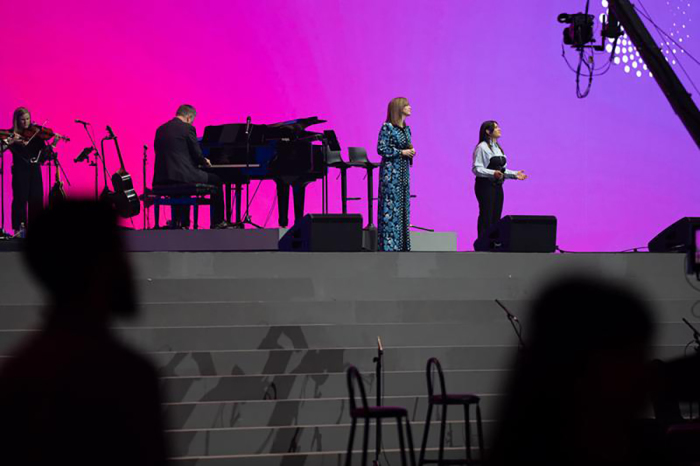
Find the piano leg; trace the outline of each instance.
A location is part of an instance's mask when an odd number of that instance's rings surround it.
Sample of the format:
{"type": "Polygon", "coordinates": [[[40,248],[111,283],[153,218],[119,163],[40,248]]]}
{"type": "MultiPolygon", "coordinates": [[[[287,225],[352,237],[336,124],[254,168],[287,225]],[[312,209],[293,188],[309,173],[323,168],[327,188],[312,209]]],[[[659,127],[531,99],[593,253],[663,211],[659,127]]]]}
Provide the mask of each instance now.
{"type": "Polygon", "coordinates": [[[297,182],[292,185],[293,194],[294,198],[294,203],[295,223],[299,222],[304,216],[305,194],[306,182],[297,182]]]}
{"type": "Polygon", "coordinates": [[[290,185],[282,180],[275,180],[277,188],[278,208],[278,223],[280,227],[285,228],[288,226],[289,191],[290,185]]]}
{"type": "Polygon", "coordinates": [[[225,218],[228,223],[232,222],[231,221],[232,210],[231,205],[231,184],[226,182],[224,192],[225,190],[225,205],[226,211],[225,218]]]}
{"type": "MultiPolygon", "coordinates": [[[[290,185],[291,184],[283,180],[278,179],[276,180],[277,188],[279,223],[279,227],[288,227],[288,222],[289,198],[290,185]]],[[[308,182],[302,181],[293,181],[291,185],[294,198],[294,207],[295,223],[302,219],[304,215],[305,199],[305,189],[308,182]]]]}
{"type": "Polygon", "coordinates": [[[241,209],[242,197],[242,186],[239,182],[235,186],[235,191],[236,213],[236,225],[240,225],[242,227],[241,209]]]}

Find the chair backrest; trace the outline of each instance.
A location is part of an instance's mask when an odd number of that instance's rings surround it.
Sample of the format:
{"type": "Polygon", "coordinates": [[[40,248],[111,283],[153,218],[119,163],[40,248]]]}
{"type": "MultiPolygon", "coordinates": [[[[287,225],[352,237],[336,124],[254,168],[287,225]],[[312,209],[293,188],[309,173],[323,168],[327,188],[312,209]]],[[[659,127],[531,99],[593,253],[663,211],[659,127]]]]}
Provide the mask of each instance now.
{"type": "Polygon", "coordinates": [[[326,155],[326,161],[327,165],[331,165],[343,162],[340,151],[337,151],[327,150],[326,155]]]}
{"type": "Polygon", "coordinates": [[[361,375],[359,371],[355,366],[351,365],[347,370],[347,384],[348,388],[350,409],[351,411],[356,409],[355,395],[354,388],[354,382],[356,382],[359,388],[362,403],[362,407],[366,409],[368,407],[366,395],[361,375]]]}
{"type": "Polygon", "coordinates": [[[348,147],[349,159],[351,163],[365,163],[369,162],[367,154],[366,149],[361,147],[348,147]]]}
{"type": "Polygon", "coordinates": [[[446,394],[446,390],[444,376],[441,365],[438,359],[433,357],[429,359],[427,364],[426,373],[428,389],[428,396],[432,397],[434,393],[433,378],[433,371],[435,370],[437,373],[439,378],[441,393],[443,396],[446,394]]]}

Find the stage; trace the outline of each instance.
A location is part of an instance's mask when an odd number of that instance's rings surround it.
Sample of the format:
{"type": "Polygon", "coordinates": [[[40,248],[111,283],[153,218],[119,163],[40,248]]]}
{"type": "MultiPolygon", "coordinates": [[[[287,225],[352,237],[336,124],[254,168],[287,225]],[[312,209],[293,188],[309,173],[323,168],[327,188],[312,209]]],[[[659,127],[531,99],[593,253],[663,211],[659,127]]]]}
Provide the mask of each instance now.
{"type": "MultiPolygon", "coordinates": [[[[419,447],[426,410],[425,364],[429,357],[439,357],[446,372],[448,390],[481,394],[487,445],[517,340],[508,320],[494,300],[499,299],[528,327],[528,303],[546,280],[580,269],[600,277],[625,280],[644,293],[654,309],[657,334],[653,349],[655,356],[667,358],[681,355],[692,335],[680,319],[696,320],[700,284],[684,274],[684,254],[621,253],[552,254],[448,252],[374,253],[211,252],[170,252],[130,252],[140,293],[141,315],[137,320],[117,323],[116,329],[127,341],[146,352],[157,366],[161,377],[173,465],[225,465],[338,464],[343,460],[349,426],[345,370],[352,363],[363,373],[368,394],[374,400],[375,381],[373,357],[377,354],[377,337],[381,337],[385,351],[384,404],[405,406],[411,415],[415,444],[419,447]]],[[[8,358],[12,347],[35,330],[40,318],[41,293],[27,275],[19,252],[0,253],[0,282],[4,284],[0,314],[0,354],[8,358]]],[[[448,424],[449,453],[463,454],[463,422],[453,411],[448,424]]],[[[384,443],[391,464],[399,464],[394,424],[385,426],[384,443]]],[[[428,447],[435,449],[439,430],[434,423],[428,447]]],[[[585,316],[571,315],[571,326],[585,316]]]]}

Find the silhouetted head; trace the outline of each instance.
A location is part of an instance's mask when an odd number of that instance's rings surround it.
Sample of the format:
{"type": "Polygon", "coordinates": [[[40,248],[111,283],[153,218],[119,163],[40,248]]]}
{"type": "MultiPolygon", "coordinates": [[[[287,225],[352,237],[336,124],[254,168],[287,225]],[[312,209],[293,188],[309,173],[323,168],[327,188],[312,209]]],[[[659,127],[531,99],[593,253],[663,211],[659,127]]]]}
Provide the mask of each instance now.
{"type": "Polygon", "coordinates": [[[644,301],[622,285],[589,277],[580,276],[561,279],[546,287],[533,302],[530,317],[526,322],[525,351],[518,358],[502,410],[494,454],[494,464],[513,464],[521,461],[511,455],[522,455],[521,462],[538,459],[541,464],[596,464],[630,460],[630,426],[644,403],[647,386],[647,352],[651,343],[652,325],[649,311],[644,301]]]}
{"type": "Polygon", "coordinates": [[[105,322],[111,315],[128,317],[136,314],[135,298],[131,269],[127,261],[113,208],[105,203],[82,200],[77,201],[69,200],[44,211],[28,229],[25,245],[25,256],[30,269],[47,290],[53,305],[53,312],[75,320],[84,320],[88,322],[105,322]]]}

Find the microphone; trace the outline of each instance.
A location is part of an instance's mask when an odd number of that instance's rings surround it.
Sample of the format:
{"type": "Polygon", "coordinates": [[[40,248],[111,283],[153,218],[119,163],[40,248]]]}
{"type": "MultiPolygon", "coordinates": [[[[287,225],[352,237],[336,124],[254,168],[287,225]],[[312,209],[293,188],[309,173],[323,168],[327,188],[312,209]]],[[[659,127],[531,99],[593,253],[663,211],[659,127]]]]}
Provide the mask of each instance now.
{"type": "Polygon", "coordinates": [[[249,116],[248,115],[246,122],[246,126],[245,133],[247,136],[250,132],[251,121],[251,117],[249,116]]]}
{"type": "Polygon", "coordinates": [[[700,332],[689,322],[684,318],[682,318],[682,321],[692,330],[694,339],[696,342],[700,343],[700,332]]]}
{"type": "Polygon", "coordinates": [[[105,139],[110,140],[117,139],[113,131],[109,125],[107,125],[106,128],[107,132],[108,130],[109,136],[105,139]]]}
{"type": "Polygon", "coordinates": [[[88,159],[89,156],[94,150],[93,146],[85,148],[74,160],[74,163],[78,163],[88,159]]]}
{"type": "Polygon", "coordinates": [[[90,125],[90,123],[84,121],[79,119],[74,119],[75,123],[81,124],[85,126],[90,125]]]}
{"type": "Polygon", "coordinates": [[[513,314],[497,299],[494,301],[504,310],[507,315],[508,319],[515,322],[519,322],[519,319],[513,314]]]}

